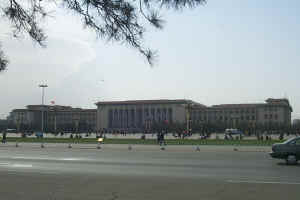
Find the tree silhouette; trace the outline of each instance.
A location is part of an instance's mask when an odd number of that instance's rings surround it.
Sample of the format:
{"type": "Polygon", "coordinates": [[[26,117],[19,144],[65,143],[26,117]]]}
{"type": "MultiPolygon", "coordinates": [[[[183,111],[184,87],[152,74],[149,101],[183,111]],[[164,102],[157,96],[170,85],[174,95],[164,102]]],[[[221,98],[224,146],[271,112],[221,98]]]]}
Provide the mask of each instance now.
{"type": "MultiPolygon", "coordinates": [[[[103,39],[129,45],[145,56],[151,66],[156,52],[148,48],[144,47],[143,42],[146,22],[158,29],[162,29],[164,20],[159,16],[162,8],[180,10],[186,7],[192,8],[205,3],[205,0],[119,0],[2,0],[0,4],[1,8],[0,13],[9,21],[12,26],[13,36],[18,37],[23,34],[27,34],[36,42],[41,46],[45,46],[45,42],[47,38],[46,34],[41,27],[41,20],[50,16],[50,11],[46,11],[50,4],[56,9],[60,6],[72,12],[80,17],[84,26],[85,27],[95,32],[97,36],[103,39]]],[[[0,70],[5,69],[8,63],[4,56],[0,50],[0,70]]]]}
{"type": "Polygon", "coordinates": [[[5,70],[8,64],[8,61],[5,56],[2,50],[1,49],[1,44],[0,46],[0,71],[1,71],[5,70]]]}

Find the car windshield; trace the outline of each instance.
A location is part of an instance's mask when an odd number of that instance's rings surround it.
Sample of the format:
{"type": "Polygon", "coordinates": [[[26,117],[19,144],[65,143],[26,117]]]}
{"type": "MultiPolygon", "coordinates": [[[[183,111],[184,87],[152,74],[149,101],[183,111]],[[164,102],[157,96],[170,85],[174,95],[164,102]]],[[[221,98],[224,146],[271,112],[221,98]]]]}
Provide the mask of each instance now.
{"type": "Polygon", "coordinates": [[[284,142],[283,143],[283,144],[287,144],[296,139],[297,138],[291,138],[289,139],[284,142]]]}

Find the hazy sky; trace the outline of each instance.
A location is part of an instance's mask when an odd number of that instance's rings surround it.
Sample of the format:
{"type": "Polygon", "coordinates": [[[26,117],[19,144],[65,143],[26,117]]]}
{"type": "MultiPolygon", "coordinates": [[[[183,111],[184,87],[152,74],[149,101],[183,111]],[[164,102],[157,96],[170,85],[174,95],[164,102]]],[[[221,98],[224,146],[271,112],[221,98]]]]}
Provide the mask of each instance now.
{"type": "Polygon", "coordinates": [[[56,17],[50,19],[45,23],[45,27],[48,32],[47,48],[41,48],[29,39],[13,39],[8,25],[1,21],[0,37],[3,47],[11,62],[7,71],[0,74],[0,87],[1,93],[0,118],[4,118],[13,108],[22,108],[29,104],[41,104],[41,91],[37,84],[45,83],[49,85],[46,91],[46,104],[53,100],[58,104],[89,108],[95,108],[94,103],[99,100],[156,99],[166,98],[170,99],[181,98],[191,99],[207,105],[230,103],[241,103],[262,102],[268,97],[281,98],[287,95],[294,110],[293,117],[300,118],[300,99],[299,86],[300,62],[299,58],[300,46],[300,25],[300,0],[294,0],[284,1],[262,0],[208,0],[207,4],[192,10],[186,10],[179,12],[170,11],[162,13],[166,21],[165,28],[161,31],[150,29],[146,36],[146,44],[159,51],[158,62],[152,69],[147,63],[135,50],[126,47],[96,39],[94,34],[83,29],[77,18],[60,10],[55,13],[56,17]]]}

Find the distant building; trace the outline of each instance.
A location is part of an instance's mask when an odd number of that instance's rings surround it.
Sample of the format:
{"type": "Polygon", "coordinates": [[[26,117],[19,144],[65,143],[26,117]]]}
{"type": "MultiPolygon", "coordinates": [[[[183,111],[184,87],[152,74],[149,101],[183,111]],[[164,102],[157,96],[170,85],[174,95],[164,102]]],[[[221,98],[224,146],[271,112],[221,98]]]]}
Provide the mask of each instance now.
{"type": "Polygon", "coordinates": [[[231,104],[225,104],[215,105],[208,107],[196,107],[192,110],[191,117],[194,122],[203,123],[224,123],[231,127],[237,126],[237,125],[242,123],[247,124],[251,124],[252,126],[261,125],[291,125],[291,116],[292,108],[289,103],[288,99],[276,99],[268,98],[265,103],[231,104]]]}
{"type": "Polygon", "coordinates": [[[80,132],[95,131],[96,125],[96,109],[91,109],[73,108],[69,106],[63,106],[57,105],[53,106],[45,105],[28,105],[26,109],[13,109],[8,118],[11,124],[12,124],[19,130],[25,130],[40,131],[42,122],[42,111],[44,111],[44,130],[50,132],[72,131],[74,132],[78,131],[80,132]]]}
{"type": "Polygon", "coordinates": [[[300,125],[300,119],[294,119],[293,121],[293,125],[300,125]]]}
{"type": "Polygon", "coordinates": [[[3,119],[0,119],[0,131],[2,131],[8,128],[8,121],[3,119]]]}
{"type": "Polygon", "coordinates": [[[112,130],[116,129],[121,130],[129,130],[134,129],[143,130],[152,124],[162,122],[187,124],[187,120],[194,124],[223,124],[227,127],[234,127],[241,124],[245,124],[253,126],[266,125],[285,126],[291,124],[291,116],[292,108],[287,99],[275,99],[269,98],[264,103],[242,104],[224,104],[208,106],[189,100],[141,100],[119,101],[105,101],[96,103],[97,107],[97,130],[112,130]]]}

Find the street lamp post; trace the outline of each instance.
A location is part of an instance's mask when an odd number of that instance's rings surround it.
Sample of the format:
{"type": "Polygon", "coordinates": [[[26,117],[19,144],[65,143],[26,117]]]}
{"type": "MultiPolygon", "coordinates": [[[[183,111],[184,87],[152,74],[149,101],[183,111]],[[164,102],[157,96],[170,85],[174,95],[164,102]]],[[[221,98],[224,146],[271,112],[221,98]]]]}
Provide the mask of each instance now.
{"type": "Polygon", "coordinates": [[[39,87],[42,88],[42,125],[41,130],[43,135],[44,129],[44,89],[49,86],[45,84],[40,84],[39,87]]]}
{"type": "Polygon", "coordinates": [[[186,124],[187,122],[186,127],[186,133],[189,134],[190,134],[191,130],[191,112],[190,114],[191,110],[192,104],[188,102],[186,106],[186,124]]]}

